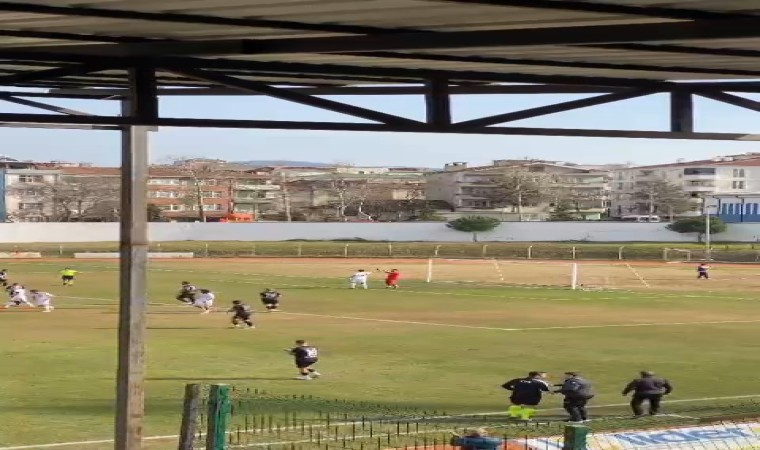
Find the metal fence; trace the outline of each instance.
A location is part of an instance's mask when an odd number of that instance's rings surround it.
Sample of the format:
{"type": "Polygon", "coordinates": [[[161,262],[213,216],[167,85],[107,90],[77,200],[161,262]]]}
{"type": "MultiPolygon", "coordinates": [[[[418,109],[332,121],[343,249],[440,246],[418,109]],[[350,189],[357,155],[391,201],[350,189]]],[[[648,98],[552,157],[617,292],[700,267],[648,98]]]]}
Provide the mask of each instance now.
{"type": "Polygon", "coordinates": [[[191,385],[187,387],[179,449],[226,450],[236,448],[265,448],[269,450],[385,450],[396,449],[443,450],[451,447],[452,432],[463,433],[467,429],[486,428],[492,437],[501,439],[501,450],[616,449],[760,449],[760,404],[751,402],[731,405],[703,405],[677,409],[676,414],[637,419],[621,416],[619,410],[600,413],[598,418],[587,424],[569,426],[561,421],[562,416],[543,416],[533,423],[518,422],[502,414],[451,414],[444,411],[424,411],[399,405],[323,399],[310,396],[274,395],[254,389],[217,385],[208,386],[191,385]]]}
{"type": "MultiPolygon", "coordinates": [[[[192,252],[197,257],[224,258],[235,257],[287,257],[378,258],[489,258],[525,260],[642,260],[695,261],[707,259],[729,262],[760,263],[760,246],[757,250],[752,243],[744,246],[715,245],[708,256],[706,249],[690,247],[683,248],[645,244],[614,245],[586,243],[582,244],[550,243],[531,244],[527,243],[411,243],[375,242],[210,242],[187,241],[179,242],[152,243],[150,247],[151,252],[192,252]]],[[[11,253],[38,252],[45,258],[72,258],[76,253],[97,252],[118,252],[118,243],[44,244],[0,244],[0,253],[11,253]]]]}

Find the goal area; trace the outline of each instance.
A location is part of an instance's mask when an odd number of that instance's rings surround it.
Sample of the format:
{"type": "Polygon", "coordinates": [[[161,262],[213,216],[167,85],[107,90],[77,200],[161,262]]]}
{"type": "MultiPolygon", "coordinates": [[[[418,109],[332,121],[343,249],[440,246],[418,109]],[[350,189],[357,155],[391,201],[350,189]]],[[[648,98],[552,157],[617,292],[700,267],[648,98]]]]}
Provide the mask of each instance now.
{"type": "Polygon", "coordinates": [[[532,287],[546,287],[576,289],[615,289],[648,287],[647,282],[636,268],[624,263],[616,264],[597,262],[529,261],[502,260],[496,259],[445,259],[433,258],[428,260],[425,281],[432,283],[448,282],[453,283],[474,283],[532,287]]]}

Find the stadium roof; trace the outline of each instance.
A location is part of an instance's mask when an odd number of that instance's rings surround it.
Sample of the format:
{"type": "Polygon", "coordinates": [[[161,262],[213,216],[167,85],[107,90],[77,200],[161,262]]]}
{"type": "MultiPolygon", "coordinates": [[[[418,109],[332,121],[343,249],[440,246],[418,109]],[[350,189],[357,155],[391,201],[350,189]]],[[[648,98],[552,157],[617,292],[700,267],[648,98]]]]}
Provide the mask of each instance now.
{"type": "MultiPolygon", "coordinates": [[[[691,102],[693,94],[757,111],[760,103],[727,92],[760,92],[760,12],[754,0],[605,0],[239,0],[38,0],[34,1],[0,1],[0,83],[4,86],[54,88],[57,96],[77,97],[92,94],[81,89],[100,88],[97,96],[122,95],[138,78],[136,70],[158,95],[239,93],[271,96],[393,126],[380,131],[477,132],[496,134],[523,134],[520,129],[494,129],[492,125],[659,93],[672,94],[674,124],[664,137],[684,137],[749,139],[746,135],[708,134],[693,134],[691,102]],[[602,93],[597,97],[451,124],[449,96],[461,93],[602,93]],[[421,122],[316,98],[313,94],[402,94],[425,94],[428,107],[427,127],[421,122]]],[[[616,135],[605,132],[556,131],[535,133],[553,135],[616,135]]],[[[250,122],[250,128],[303,128],[300,123],[282,126],[250,122]]],[[[333,125],[307,128],[373,130],[361,123],[350,127],[333,125]]],[[[203,126],[200,122],[154,121],[154,125],[203,126]]],[[[112,120],[94,122],[109,125],[128,124],[112,120]]],[[[86,123],[82,117],[67,119],[67,123],[86,123]]],[[[17,99],[0,93],[0,99],[22,103],[17,99]]],[[[4,115],[0,121],[11,122],[15,117],[4,115]]]]}
{"type": "Polygon", "coordinates": [[[81,63],[109,64],[129,58],[156,58],[168,68],[159,70],[159,81],[166,86],[207,86],[216,84],[184,73],[179,75],[169,68],[201,68],[184,64],[187,58],[203,57],[205,66],[249,79],[268,82],[318,86],[331,85],[422,82],[432,74],[445,75],[451,82],[543,82],[604,86],[632,86],[631,80],[675,80],[760,79],[760,18],[755,0],[694,0],[668,1],[638,0],[597,2],[561,0],[165,0],[46,0],[0,2],[0,69],[8,76],[68,64],[70,75],[52,81],[20,76],[6,79],[6,85],[109,87],[127,85],[123,70],[106,70],[94,74],[84,73],[81,63]]]}

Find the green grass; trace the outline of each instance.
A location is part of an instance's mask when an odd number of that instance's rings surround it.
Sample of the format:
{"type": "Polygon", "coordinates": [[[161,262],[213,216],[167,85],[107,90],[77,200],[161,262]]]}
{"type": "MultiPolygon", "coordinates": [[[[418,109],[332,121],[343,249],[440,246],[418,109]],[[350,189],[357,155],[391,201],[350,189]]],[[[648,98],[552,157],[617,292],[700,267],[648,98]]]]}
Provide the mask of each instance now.
{"type": "MultiPolygon", "coordinates": [[[[581,370],[597,385],[596,405],[624,403],[619,390],[640,369],[651,369],[668,376],[676,386],[673,400],[760,394],[757,371],[760,361],[760,302],[753,291],[680,296],[672,293],[595,292],[426,283],[408,279],[401,291],[352,291],[345,289],[344,277],[319,277],[332,272],[331,261],[314,262],[309,277],[285,263],[265,274],[260,266],[238,261],[193,260],[185,262],[153,262],[150,277],[150,316],[148,341],[147,435],[177,434],[183,385],[190,382],[227,383],[279,393],[365,401],[396,408],[444,411],[450,414],[504,410],[506,400],[498,385],[530,370],[548,370],[556,381],[563,370],[581,370]],[[257,307],[256,292],[266,287],[280,287],[285,294],[282,314],[259,314],[257,330],[230,330],[225,314],[200,315],[172,300],[179,282],[186,279],[218,291],[219,306],[226,307],[233,298],[248,299],[257,307]],[[298,338],[308,338],[323,350],[323,379],[307,383],[295,381],[292,363],[282,350],[298,338]],[[600,326],[677,322],[683,325],[640,326],[600,326]]],[[[76,286],[64,289],[56,285],[59,264],[54,262],[6,263],[14,280],[58,294],[56,311],[50,315],[21,309],[0,311],[0,447],[110,438],[112,427],[115,364],[117,275],[115,263],[82,261],[75,266],[83,272],[76,286]]],[[[150,450],[172,448],[177,441],[151,441],[150,450]]],[[[698,402],[671,406],[681,412],[706,407],[698,402]]],[[[550,397],[544,407],[557,408],[558,400],[550,397]]],[[[693,277],[691,266],[682,268],[684,278],[693,277]]],[[[81,448],[100,450],[109,444],[81,448]]],[[[620,407],[602,413],[620,414],[620,407]]],[[[740,402],[726,399],[722,406],[740,402]]]]}
{"type": "MultiPolygon", "coordinates": [[[[625,260],[663,260],[665,249],[675,248],[692,251],[692,258],[696,260],[704,256],[704,245],[697,243],[599,243],[577,242],[556,243],[542,242],[536,243],[508,242],[462,243],[405,242],[397,243],[357,241],[346,242],[324,241],[252,242],[220,241],[211,242],[193,241],[173,242],[151,243],[151,251],[162,252],[194,252],[197,256],[218,257],[370,257],[423,258],[437,257],[446,258],[492,258],[527,259],[529,254],[532,259],[552,259],[563,260],[576,259],[617,260],[621,253],[625,260]]],[[[72,257],[75,252],[118,252],[118,242],[96,242],[92,243],[46,243],[0,244],[0,252],[41,252],[44,257],[72,257]]],[[[715,259],[724,261],[751,262],[760,262],[760,245],[753,243],[713,243],[715,259]]],[[[686,254],[671,253],[669,259],[684,259],[686,254]]]]}

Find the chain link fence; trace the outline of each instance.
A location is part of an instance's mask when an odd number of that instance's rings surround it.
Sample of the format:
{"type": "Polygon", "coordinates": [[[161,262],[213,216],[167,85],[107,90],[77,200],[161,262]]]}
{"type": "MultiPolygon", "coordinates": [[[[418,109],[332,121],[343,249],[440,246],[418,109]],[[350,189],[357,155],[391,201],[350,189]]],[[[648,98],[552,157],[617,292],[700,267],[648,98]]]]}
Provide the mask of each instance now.
{"type": "MultiPolygon", "coordinates": [[[[696,261],[707,260],[742,263],[760,263],[760,244],[756,250],[754,244],[741,245],[715,245],[709,253],[703,248],[645,244],[541,243],[406,243],[384,242],[236,242],[216,241],[212,242],[186,241],[178,242],[151,243],[150,252],[191,252],[197,257],[222,258],[268,257],[339,258],[449,258],[456,259],[487,258],[525,260],[622,260],[696,261]]],[[[43,258],[73,258],[78,252],[109,253],[118,252],[118,242],[105,243],[31,244],[0,244],[0,253],[16,253],[39,252],[43,258]]]]}
{"type": "Polygon", "coordinates": [[[522,422],[501,414],[451,414],[444,411],[427,411],[390,403],[380,404],[347,400],[332,400],[305,395],[276,395],[255,389],[222,385],[202,386],[189,384],[186,393],[179,450],[224,450],[236,448],[255,448],[301,450],[388,450],[395,449],[442,450],[451,449],[452,433],[461,434],[473,429],[484,428],[501,443],[496,450],[633,449],[760,449],[760,404],[750,401],[732,404],[668,405],[669,414],[636,419],[621,414],[620,410],[594,411],[595,419],[589,423],[569,426],[562,421],[563,416],[546,411],[534,422],[522,422]]]}

